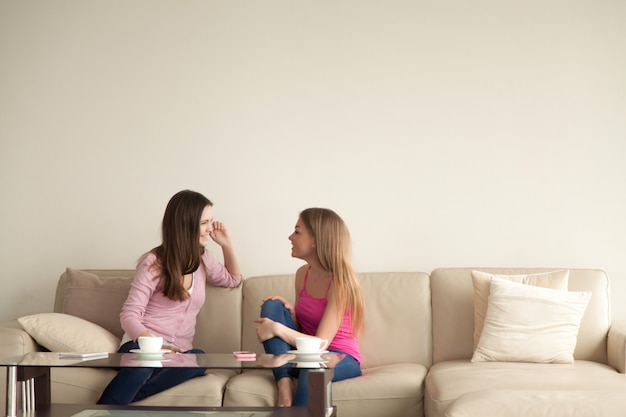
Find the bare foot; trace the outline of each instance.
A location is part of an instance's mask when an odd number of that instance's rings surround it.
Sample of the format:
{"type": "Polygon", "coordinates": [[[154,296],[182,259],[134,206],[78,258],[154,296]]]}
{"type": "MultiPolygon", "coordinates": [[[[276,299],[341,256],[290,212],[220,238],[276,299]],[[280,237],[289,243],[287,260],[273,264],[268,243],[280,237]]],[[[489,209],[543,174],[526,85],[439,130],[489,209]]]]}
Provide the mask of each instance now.
{"type": "Polygon", "coordinates": [[[277,383],[278,391],[278,396],[277,407],[291,407],[293,399],[293,395],[294,385],[293,380],[289,377],[285,377],[280,379],[277,383]]]}

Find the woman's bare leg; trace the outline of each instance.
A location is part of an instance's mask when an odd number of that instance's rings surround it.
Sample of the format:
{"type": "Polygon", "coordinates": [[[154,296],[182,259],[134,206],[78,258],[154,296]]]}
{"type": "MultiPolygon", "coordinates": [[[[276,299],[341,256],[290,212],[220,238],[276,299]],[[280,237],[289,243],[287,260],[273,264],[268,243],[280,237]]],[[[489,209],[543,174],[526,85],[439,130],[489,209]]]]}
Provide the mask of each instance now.
{"type": "Polygon", "coordinates": [[[292,378],[288,377],[285,377],[280,379],[277,383],[278,391],[278,396],[277,407],[288,407],[292,406],[294,385],[292,378]]]}

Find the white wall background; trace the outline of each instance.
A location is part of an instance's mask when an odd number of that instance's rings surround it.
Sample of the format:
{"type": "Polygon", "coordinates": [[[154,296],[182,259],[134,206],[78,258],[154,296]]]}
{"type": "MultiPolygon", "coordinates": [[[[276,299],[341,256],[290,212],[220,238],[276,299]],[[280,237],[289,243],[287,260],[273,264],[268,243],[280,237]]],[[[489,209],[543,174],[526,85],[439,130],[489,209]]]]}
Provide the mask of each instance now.
{"type": "Polygon", "coordinates": [[[215,216],[229,226],[246,276],[294,272],[300,262],[290,258],[289,235],[301,209],[312,206],[332,207],[347,221],[353,236],[355,265],[359,271],[430,271],[436,267],[481,266],[599,268],[608,272],[613,286],[613,319],[626,319],[626,192],[626,2],[618,0],[464,1],[460,0],[208,1],[43,1],[1,0],[0,7],[0,265],[2,272],[0,320],[51,309],[56,281],[65,268],[133,268],[138,255],[159,243],[160,220],[169,197],[184,187],[202,192],[215,202],[215,216]]]}

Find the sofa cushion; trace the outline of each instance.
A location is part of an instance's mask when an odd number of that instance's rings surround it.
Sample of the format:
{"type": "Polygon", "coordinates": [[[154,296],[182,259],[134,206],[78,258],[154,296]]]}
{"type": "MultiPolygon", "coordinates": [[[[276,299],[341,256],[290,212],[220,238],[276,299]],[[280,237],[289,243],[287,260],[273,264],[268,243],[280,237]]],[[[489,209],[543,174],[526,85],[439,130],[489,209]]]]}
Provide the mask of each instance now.
{"type": "MultiPolygon", "coordinates": [[[[563,391],[592,389],[601,391],[608,390],[619,390],[626,393],[626,378],[607,365],[589,361],[578,360],[571,364],[547,364],[516,362],[471,362],[467,360],[439,362],[431,367],[426,379],[425,410],[429,417],[441,417],[456,399],[465,394],[485,390],[541,390],[546,391],[563,390],[563,391]]],[[[482,417],[483,413],[475,414],[482,417]]]]}
{"type": "Polygon", "coordinates": [[[51,351],[64,352],[116,352],[120,343],[120,339],[105,329],[93,323],[75,316],[59,313],[40,313],[19,318],[18,322],[40,345],[51,351]]]}
{"type": "MultiPolygon", "coordinates": [[[[428,274],[416,272],[401,272],[381,273],[358,273],[365,305],[365,328],[358,340],[364,368],[373,367],[397,363],[419,363],[428,368],[432,362],[432,344],[431,340],[432,328],[430,282],[428,274]],[[388,324],[402,319],[402,326],[392,326],[388,324]]],[[[242,349],[263,353],[263,347],[258,340],[255,320],[259,317],[262,300],[270,295],[280,295],[293,303],[295,299],[294,275],[267,276],[251,277],[245,280],[243,287],[243,324],[242,349]]]]}
{"type": "MultiPolygon", "coordinates": [[[[218,407],[222,406],[222,395],[226,381],[235,374],[234,370],[208,370],[206,375],[197,377],[157,394],[132,404],[144,406],[187,406],[218,407]]],[[[55,367],[51,369],[51,379],[52,397],[54,403],[82,404],[94,404],[99,396],[117,372],[113,369],[55,367]]]]}
{"type": "Polygon", "coordinates": [[[63,289],[63,303],[60,312],[82,318],[100,326],[119,337],[123,335],[119,316],[122,306],[128,295],[132,279],[124,276],[103,278],[91,272],[69,268],[65,271],[67,277],[63,289]]]}
{"type": "Polygon", "coordinates": [[[469,393],[462,396],[453,403],[445,413],[445,417],[472,417],[476,416],[487,417],[525,417],[529,416],[558,417],[583,416],[592,417],[616,416],[623,415],[626,408],[626,398],[621,391],[616,390],[606,391],[595,391],[590,386],[590,390],[558,391],[536,391],[496,390],[481,391],[469,393]]]}
{"type": "Polygon", "coordinates": [[[573,292],[556,290],[521,284],[494,277],[491,283],[486,316],[482,333],[477,347],[472,358],[472,362],[485,361],[533,362],[542,363],[572,363],[580,322],[591,296],[591,292],[573,292]]]}
{"type": "Polygon", "coordinates": [[[568,290],[568,284],[569,270],[564,270],[545,272],[534,274],[498,275],[472,269],[471,273],[474,292],[474,350],[475,350],[482,332],[486,313],[491,281],[493,277],[509,280],[515,282],[536,286],[561,290],[568,290]]]}
{"type": "Polygon", "coordinates": [[[419,364],[409,363],[400,363],[363,369],[363,377],[332,383],[333,402],[337,407],[339,416],[379,417],[384,416],[410,416],[417,417],[424,416],[424,380],[427,372],[426,368],[419,364]]]}

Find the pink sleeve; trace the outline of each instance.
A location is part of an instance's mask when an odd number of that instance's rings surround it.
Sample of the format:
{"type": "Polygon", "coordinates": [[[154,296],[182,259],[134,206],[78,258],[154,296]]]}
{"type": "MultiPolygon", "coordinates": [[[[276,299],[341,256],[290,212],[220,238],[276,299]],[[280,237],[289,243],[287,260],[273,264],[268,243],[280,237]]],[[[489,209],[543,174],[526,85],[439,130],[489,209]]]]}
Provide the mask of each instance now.
{"type": "Polygon", "coordinates": [[[213,285],[222,287],[233,288],[239,286],[242,280],[242,275],[234,275],[229,272],[227,268],[215,259],[208,250],[205,250],[202,257],[202,261],[206,270],[207,276],[207,282],[213,285]]]}
{"type": "Polygon", "coordinates": [[[121,325],[125,332],[134,340],[147,328],[143,323],[143,319],[147,304],[155,291],[158,283],[158,269],[152,267],[156,260],[156,256],[150,253],[141,258],[137,266],[128,296],[122,308],[120,315],[120,319],[121,325]]]}

